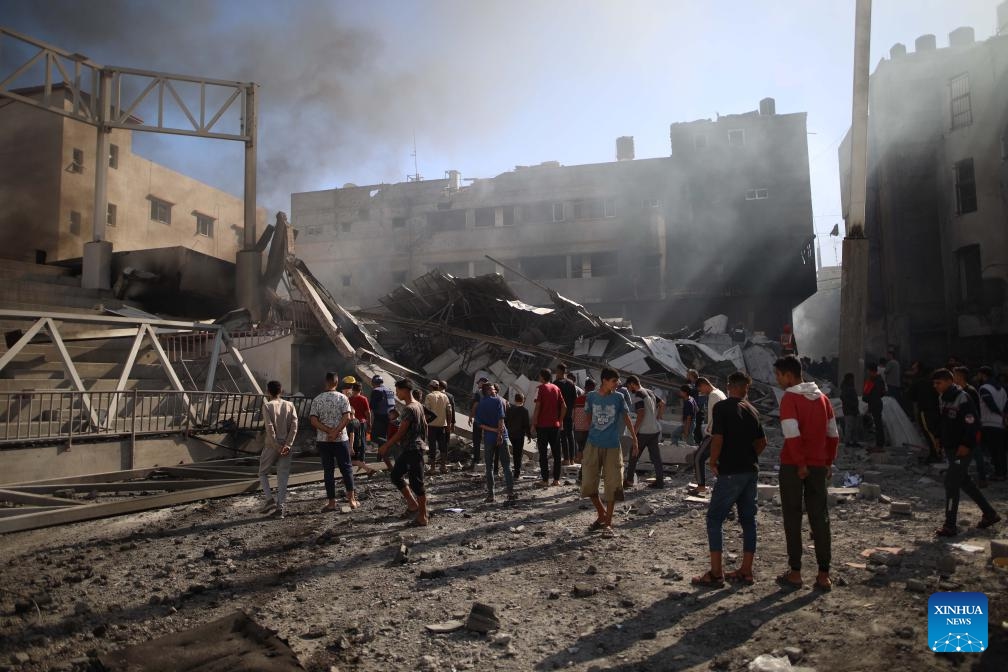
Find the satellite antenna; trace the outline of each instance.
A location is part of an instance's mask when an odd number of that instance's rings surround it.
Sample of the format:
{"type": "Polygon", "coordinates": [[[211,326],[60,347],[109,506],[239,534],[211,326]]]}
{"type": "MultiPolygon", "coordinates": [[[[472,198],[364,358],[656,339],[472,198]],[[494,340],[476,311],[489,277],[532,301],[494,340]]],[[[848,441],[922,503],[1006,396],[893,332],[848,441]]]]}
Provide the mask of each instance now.
{"type": "Polygon", "coordinates": [[[407,176],[407,181],[414,182],[419,182],[424,178],[419,173],[417,155],[417,149],[415,131],[413,132],[413,149],[411,156],[414,162],[414,173],[407,176]]]}

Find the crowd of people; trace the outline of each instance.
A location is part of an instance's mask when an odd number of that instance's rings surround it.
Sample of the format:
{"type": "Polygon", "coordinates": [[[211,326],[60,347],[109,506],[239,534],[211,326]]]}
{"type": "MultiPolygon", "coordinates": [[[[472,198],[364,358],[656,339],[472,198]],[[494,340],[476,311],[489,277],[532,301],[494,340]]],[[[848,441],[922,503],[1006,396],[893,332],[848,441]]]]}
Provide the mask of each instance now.
{"type": "MultiPolygon", "coordinates": [[[[580,465],[578,480],[581,495],[592,502],[596,514],[588,529],[612,535],[614,506],[635,483],[638,460],[645,447],[655,472],[652,488],[663,488],[665,482],[659,445],[666,403],[659,391],[646,388],[633,374],[621,380],[617,371],[603,367],[598,383],[589,377],[581,387],[562,362],[554,370],[542,369],[530,411],[521,392],[507,402],[496,384],[481,377],[468,409],[468,423],[472,430],[471,468],[482,470],[487,503],[495,503],[500,482],[506,501],[516,500],[526,441],[535,441],[539,470],[536,488],[558,487],[564,465],[580,465]]],[[[431,380],[426,396],[406,378],[387,388],[380,375],[372,378],[369,398],[352,375],[342,379],[330,372],[325,375],[326,389],[312,401],[309,413],[323,470],[326,499],[322,511],[336,510],[335,468],[340,471],[349,508],[359,507],[354,487],[354,467],[374,471],[363,459],[368,436],[376,446],[415,526],[429,523],[424,476],[447,472],[448,440],[455,430],[456,404],[444,381],[431,380]]],[[[970,372],[958,363],[929,373],[929,395],[919,383],[920,363],[911,366],[906,396],[898,361],[892,355],[867,371],[860,396],[854,388],[853,375],[846,374],[840,386],[846,444],[857,443],[861,427],[859,402],[866,402],[877,436],[871,451],[885,450],[882,411],[884,397],[909,404],[932,445],[924,459],[940,456],[947,461],[945,521],[936,531],[937,536],[956,536],[960,493],[965,492],[983,512],[977,528],[989,528],[1001,519],[980,490],[989,480],[1004,480],[1007,391],[988,366],[978,369],[979,390],[970,385],[970,372]],[[988,477],[984,454],[993,460],[993,473],[988,477]],[[980,481],[974,482],[968,470],[975,465],[980,481]]],[[[682,423],[671,435],[694,446],[695,494],[711,491],[707,516],[710,568],[692,580],[695,585],[717,587],[728,581],[752,583],[757,536],[756,522],[759,458],[767,444],[759,413],[747,398],[752,381],[743,371],[730,374],[723,391],[692,369],[678,392],[682,423]],[[741,566],[727,573],[722,565],[723,524],[736,509],[744,538],[741,566]],[[715,477],[712,488],[707,485],[707,471],[715,477]]],[[[816,588],[830,591],[831,537],[827,495],[841,437],[832,403],[815,382],[806,382],[801,359],[788,354],[775,361],[774,373],[780,389],[780,424],[784,442],[780,453],[779,487],[789,567],[775,579],[784,587],[802,586],[803,517],[807,515],[815,548],[816,588]]],[[[261,512],[285,516],[291,446],[299,424],[294,405],[282,399],[281,383],[270,381],[264,412],[266,431],[259,472],[266,501],[261,512]],[[275,465],[277,473],[277,495],[270,490],[268,475],[275,465]]]]}

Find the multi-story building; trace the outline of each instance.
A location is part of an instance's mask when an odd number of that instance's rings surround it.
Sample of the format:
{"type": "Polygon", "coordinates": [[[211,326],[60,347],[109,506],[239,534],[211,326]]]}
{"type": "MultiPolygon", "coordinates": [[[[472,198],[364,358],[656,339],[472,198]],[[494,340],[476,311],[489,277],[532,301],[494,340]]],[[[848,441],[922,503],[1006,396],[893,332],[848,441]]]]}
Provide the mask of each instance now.
{"type": "MultiPolygon", "coordinates": [[[[973,28],[962,27],[949,34],[948,47],[938,48],[934,34],[917,38],[912,54],[901,44],[895,44],[870,77],[869,162],[866,228],[869,241],[868,352],[880,355],[886,346],[895,346],[903,357],[939,362],[952,353],[971,358],[1008,356],[1008,306],[1005,287],[1008,282],[1008,2],[999,7],[1000,33],[976,43],[973,28]]],[[[849,138],[839,148],[844,214],[848,212],[849,138]]]]}
{"type": "MultiPolygon", "coordinates": [[[[80,258],[84,243],[92,240],[92,229],[96,135],[94,127],[72,119],[9,100],[0,101],[0,257],[40,262],[80,258]]],[[[116,251],[182,246],[233,263],[242,244],[244,213],[243,200],[132,153],[132,131],[113,128],[110,141],[106,238],[116,251]]],[[[66,88],[53,87],[55,103],[69,110],[73,103],[66,88]]],[[[42,88],[18,91],[42,99],[42,88]]],[[[265,209],[257,210],[259,231],[265,224],[265,209]]]]}
{"type": "Polygon", "coordinates": [[[634,160],[632,138],[619,138],[616,162],[571,166],[552,162],[523,167],[464,186],[458,171],[448,171],[446,179],[361,186],[292,194],[292,221],[298,231],[297,252],[340,302],[366,308],[397,286],[436,267],[462,278],[501,271],[524,301],[534,304],[549,304],[543,285],[586,305],[599,314],[631,318],[639,331],[675,329],[717,313],[775,333],[790,321],[790,310],[816,290],[805,113],[776,115],[772,98],[763,100],[760,111],[671,125],[671,157],[634,160]]]}

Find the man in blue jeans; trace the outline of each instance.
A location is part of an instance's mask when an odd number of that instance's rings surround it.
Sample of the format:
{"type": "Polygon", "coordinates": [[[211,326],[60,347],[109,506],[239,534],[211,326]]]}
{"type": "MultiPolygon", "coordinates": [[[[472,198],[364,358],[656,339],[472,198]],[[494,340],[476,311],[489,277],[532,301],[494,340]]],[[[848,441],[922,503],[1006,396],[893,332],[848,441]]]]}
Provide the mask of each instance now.
{"type": "Polygon", "coordinates": [[[344,483],[348,504],[355,509],[360,505],[355,495],[348,431],[347,427],[352,417],[352,410],[347,397],[338,391],[338,375],[333,372],[327,372],[325,378],[326,390],[317,396],[312,403],[310,413],[310,423],[316,431],[316,444],[322,464],[327,503],[321,510],[327,512],[336,510],[334,471],[338,464],[344,483]]]}
{"type": "Polygon", "coordinates": [[[744,372],[735,372],[728,377],[727,386],[729,397],[714,407],[712,419],[710,469],[718,478],[713,490],[707,516],[707,527],[710,555],[710,569],[702,575],[691,579],[694,586],[723,587],[725,579],[749,585],[753,583],[753,564],[757,535],[756,522],[757,498],[758,460],[767,443],[757,411],[746,399],[752,380],[744,372]],[[722,559],[723,546],[722,527],[732,507],[737,505],[743,533],[743,559],[740,568],[727,574],[723,572],[722,559]]]}

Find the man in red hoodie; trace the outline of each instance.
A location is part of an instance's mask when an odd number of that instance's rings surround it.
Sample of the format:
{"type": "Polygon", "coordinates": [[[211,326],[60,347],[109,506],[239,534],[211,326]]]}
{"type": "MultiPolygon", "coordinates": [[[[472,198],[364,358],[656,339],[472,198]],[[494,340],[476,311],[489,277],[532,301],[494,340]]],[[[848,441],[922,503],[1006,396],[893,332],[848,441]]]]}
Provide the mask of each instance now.
{"type": "Polygon", "coordinates": [[[802,525],[803,501],[812,532],[818,569],[815,587],[827,591],[833,588],[829,573],[831,561],[831,537],[827,501],[827,490],[832,474],[832,465],[837,453],[839,435],[831,403],[814,382],[802,382],[802,368],[800,360],[792,354],[777,360],[774,365],[776,380],[785,392],[780,403],[780,421],[785,442],[780,457],[781,463],[779,484],[789,565],[789,571],[778,577],[778,582],[787,587],[801,587],[801,560],[803,548],[802,525]]]}

